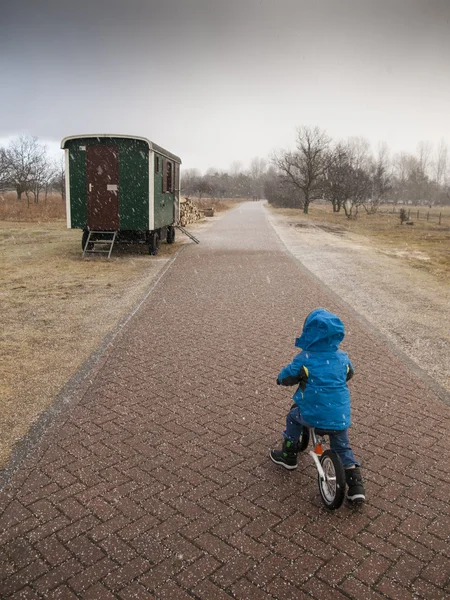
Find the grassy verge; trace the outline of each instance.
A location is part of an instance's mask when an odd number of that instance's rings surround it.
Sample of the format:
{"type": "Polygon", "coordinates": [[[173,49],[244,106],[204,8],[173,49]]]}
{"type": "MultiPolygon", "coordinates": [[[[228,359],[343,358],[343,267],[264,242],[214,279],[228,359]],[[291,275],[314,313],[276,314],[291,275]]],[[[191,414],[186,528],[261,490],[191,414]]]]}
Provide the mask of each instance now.
{"type": "Polygon", "coordinates": [[[309,215],[304,215],[300,209],[283,209],[271,207],[269,209],[281,215],[295,225],[310,224],[318,226],[325,230],[338,235],[349,235],[362,236],[370,243],[374,244],[378,249],[391,255],[408,261],[413,267],[424,269],[440,278],[450,277],[450,207],[437,208],[429,210],[432,217],[428,222],[424,217],[429,209],[421,208],[422,218],[417,221],[417,209],[411,210],[411,221],[413,225],[400,224],[398,212],[392,213],[393,206],[381,207],[380,211],[374,214],[360,213],[357,219],[348,220],[343,211],[333,214],[331,205],[311,204],[309,215]],[[438,213],[442,213],[441,224],[438,223],[438,213]]]}

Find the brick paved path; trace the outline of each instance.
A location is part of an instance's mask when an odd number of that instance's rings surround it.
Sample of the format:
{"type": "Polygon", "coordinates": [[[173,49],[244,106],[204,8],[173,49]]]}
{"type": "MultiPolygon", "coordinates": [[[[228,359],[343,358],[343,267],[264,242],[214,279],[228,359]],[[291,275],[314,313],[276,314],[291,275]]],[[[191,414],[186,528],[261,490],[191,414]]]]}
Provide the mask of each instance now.
{"type": "Polygon", "coordinates": [[[179,256],[105,356],[80,402],[73,406],[11,480],[2,494],[0,598],[119,599],[288,600],[403,599],[423,598],[433,600],[450,597],[449,524],[449,409],[389,351],[384,343],[286,253],[268,224],[261,203],[249,203],[223,217],[203,238],[200,246],[189,245],[179,256]],[[346,506],[331,514],[322,509],[314,470],[309,457],[302,456],[298,470],[289,474],[268,460],[268,448],[279,439],[291,391],[275,386],[277,370],[293,357],[293,342],[308,312],[319,305],[338,312],[347,325],[346,347],[358,372],[352,385],[354,426],[352,430],[353,448],[362,461],[368,494],[367,506],[356,512],[346,506]]]}

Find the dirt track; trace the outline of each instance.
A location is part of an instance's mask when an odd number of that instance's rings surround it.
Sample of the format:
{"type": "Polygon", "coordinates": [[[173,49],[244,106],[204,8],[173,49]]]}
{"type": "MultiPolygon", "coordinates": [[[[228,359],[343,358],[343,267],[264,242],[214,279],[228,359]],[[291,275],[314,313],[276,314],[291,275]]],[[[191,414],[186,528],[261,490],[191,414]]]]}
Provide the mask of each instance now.
{"type": "MultiPolygon", "coordinates": [[[[432,378],[439,385],[450,391],[450,285],[448,281],[442,281],[422,270],[411,266],[404,260],[405,256],[392,251],[388,253],[364,237],[346,232],[330,232],[299,214],[297,219],[274,212],[268,208],[269,218],[280,238],[292,254],[308,269],[354,309],[356,313],[365,318],[432,378]]],[[[417,253],[413,256],[418,261],[417,253]]]]}

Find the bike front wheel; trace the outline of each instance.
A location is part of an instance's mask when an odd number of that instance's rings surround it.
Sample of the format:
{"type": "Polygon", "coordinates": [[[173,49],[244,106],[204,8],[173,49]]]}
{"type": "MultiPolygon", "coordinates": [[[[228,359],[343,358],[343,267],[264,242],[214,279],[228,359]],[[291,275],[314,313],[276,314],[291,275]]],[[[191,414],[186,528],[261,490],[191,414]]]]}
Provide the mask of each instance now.
{"type": "Polygon", "coordinates": [[[330,511],[339,508],[343,503],[345,495],[345,471],[340,459],[334,451],[330,450],[326,450],[321,456],[320,461],[324,474],[323,478],[319,473],[318,480],[319,488],[322,500],[324,504],[330,511]]]}

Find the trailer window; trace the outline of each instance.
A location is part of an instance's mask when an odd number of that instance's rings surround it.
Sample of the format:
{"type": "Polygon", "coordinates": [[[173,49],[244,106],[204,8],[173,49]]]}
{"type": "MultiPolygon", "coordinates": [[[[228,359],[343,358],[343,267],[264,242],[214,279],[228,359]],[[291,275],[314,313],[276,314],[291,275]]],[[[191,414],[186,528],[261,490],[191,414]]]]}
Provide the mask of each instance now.
{"type": "Polygon", "coordinates": [[[159,174],[160,166],[159,156],[156,156],[155,159],[155,172],[159,174]]]}
{"type": "Polygon", "coordinates": [[[173,182],[172,163],[168,161],[167,162],[167,166],[166,171],[167,179],[166,190],[169,192],[173,192],[173,182]]]}

